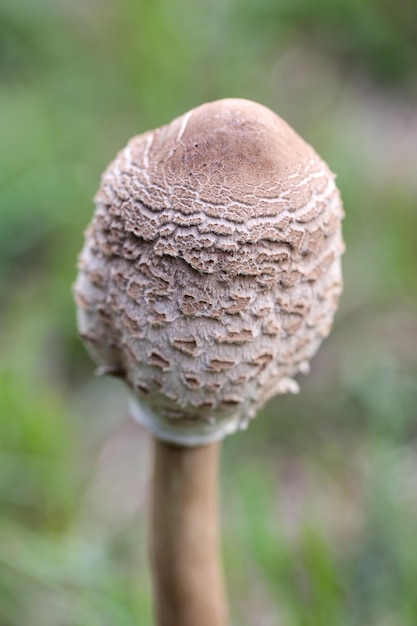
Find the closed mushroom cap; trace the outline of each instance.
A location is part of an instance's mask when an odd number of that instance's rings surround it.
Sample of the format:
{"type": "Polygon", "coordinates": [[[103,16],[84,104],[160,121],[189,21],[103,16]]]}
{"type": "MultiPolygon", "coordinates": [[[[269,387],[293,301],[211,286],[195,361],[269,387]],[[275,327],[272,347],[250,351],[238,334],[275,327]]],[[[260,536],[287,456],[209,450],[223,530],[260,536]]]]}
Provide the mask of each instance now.
{"type": "Polygon", "coordinates": [[[162,128],[134,137],[105,171],[96,200],[96,213],[87,231],[75,288],[80,334],[102,370],[122,376],[131,388],[137,417],[160,439],[190,445],[211,442],[243,426],[271,396],[299,389],[293,375],[307,371],[309,361],[330,329],[342,286],[340,259],[343,249],[340,224],[344,212],[333,174],[315,152],[280,118],[264,106],[245,100],[227,99],[199,106],[162,128]]]}

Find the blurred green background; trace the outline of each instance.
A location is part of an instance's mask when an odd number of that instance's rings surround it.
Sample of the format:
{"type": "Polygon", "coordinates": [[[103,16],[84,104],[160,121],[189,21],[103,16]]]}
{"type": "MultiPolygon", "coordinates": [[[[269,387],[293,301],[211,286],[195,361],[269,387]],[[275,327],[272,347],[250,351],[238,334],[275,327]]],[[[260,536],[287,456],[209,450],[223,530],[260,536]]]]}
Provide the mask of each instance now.
{"type": "Polygon", "coordinates": [[[129,420],[123,387],[116,381],[94,378],[92,365],[76,335],[71,289],[83,232],[93,212],[92,198],[104,167],[133,134],[158,126],[202,102],[228,96],[256,99],[279,113],[316,148],[338,174],[347,216],[343,227],[348,250],[344,258],[345,292],[333,332],[314,361],[311,375],[301,381],[301,395],[273,400],[246,432],[225,440],[222,473],[224,553],[233,622],[237,626],[416,626],[417,622],[417,97],[417,6],[414,0],[216,0],[36,0],[0,0],[0,625],[10,626],[150,626],[152,619],[146,544],[146,495],[149,478],[149,438],[129,420]]]}

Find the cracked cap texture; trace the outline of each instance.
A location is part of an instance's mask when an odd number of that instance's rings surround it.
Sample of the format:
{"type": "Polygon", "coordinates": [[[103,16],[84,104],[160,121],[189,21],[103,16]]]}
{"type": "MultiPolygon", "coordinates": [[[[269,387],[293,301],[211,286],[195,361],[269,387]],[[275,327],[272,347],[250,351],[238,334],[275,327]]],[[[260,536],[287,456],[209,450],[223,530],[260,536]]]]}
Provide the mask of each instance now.
{"type": "Polygon", "coordinates": [[[330,330],[342,286],[340,257],[344,249],[341,236],[342,203],[332,173],[316,152],[277,115],[259,104],[239,99],[227,99],[202,105],[158,129],[133,137],[105,171],[96,198],[96,212],[87,230],[75,288],[79,333],[102,372],[122,376],[130,387],[134,414],[158,438],[185,445],[208,443],[246,426],[249,420],[272,395],[298,390],[294,375],[308,372],[308,363],[330,330]]]}

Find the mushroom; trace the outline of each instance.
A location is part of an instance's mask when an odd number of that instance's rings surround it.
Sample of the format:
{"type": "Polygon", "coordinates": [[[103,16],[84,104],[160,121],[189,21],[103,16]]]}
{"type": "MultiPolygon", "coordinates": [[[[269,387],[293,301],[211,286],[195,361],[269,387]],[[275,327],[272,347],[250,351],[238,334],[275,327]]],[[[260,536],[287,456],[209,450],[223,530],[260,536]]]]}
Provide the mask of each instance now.
{"type": "Polygon", "coordinates": [[[121,376],[130,388],[130,402],[134,417],[152,433],[156,444],[151,521],[152,562],[158,626],[220,626],[226,623],[218,550],[216,478],[219,442],[227,435],[244,428],[268,399],[277,394],[299,391],[294,375],[308,372],[309,362],[330,330],[342,287],[341,260],[343,249],[341,234],[342,204],[333,174],[312,148],[276,114],[260,104],[240,99],[224,99],[197,107],[163,127],[132,138],[105,171],[96,198],[96,212],[86,234],[75,289],[80,334],[101,372],[121,376]]]}

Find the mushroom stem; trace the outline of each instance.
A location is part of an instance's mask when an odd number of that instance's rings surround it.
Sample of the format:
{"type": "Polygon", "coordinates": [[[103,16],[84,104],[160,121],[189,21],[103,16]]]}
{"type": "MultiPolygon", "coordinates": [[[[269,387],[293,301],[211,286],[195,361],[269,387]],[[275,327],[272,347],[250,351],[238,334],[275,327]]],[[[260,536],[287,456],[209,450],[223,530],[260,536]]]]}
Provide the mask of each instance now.
{"type": "Polygon", "coordinates": [[[151,557],[157,626],[227,626],[227,611],[219,553],[218,492],[218,476],[220,444],[216,443],[192,448],[173,445],[155,439],[155,448],[151,511],[151,557]]]}

